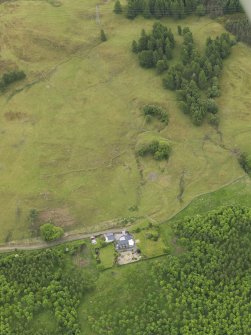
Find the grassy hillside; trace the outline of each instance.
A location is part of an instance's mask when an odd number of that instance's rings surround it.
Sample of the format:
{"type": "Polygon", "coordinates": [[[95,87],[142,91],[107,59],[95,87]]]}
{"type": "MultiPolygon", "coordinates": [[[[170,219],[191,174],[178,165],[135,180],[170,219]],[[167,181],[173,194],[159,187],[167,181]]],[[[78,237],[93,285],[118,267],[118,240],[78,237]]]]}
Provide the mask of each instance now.
{"type": "MultiPolygon", "coordinates": [[[[115,224],[118,218],[132,216],[140,217],[146,214],[159,221],[171,216],[199,194],[212,191],[242,176],[243,172],[237,163],[236,154],[238,150],[251,152],[250,135],[251,114],[249,94],[251,87],[251,50],[242,43],[233,48],[231,57],[225,62],[222,80],[222,95],[218,100],[221,122],[218,133],[208,124],[196,129],[176,106],[174,94],[162,88],[161,78],[152,71],[145,71],[138,66],[137,60],[130,50],[131,41],[137,38],[142,28],[150,29],[154,21],[141,18],[131,21],[112,13],[114,2],[100,4],[101,24],[108,37],[108,41],[102,44],[99,39],[100,28],[95,21],[95,0],[64,0],[59,2],[35,1],[8,2],[1,5],[0,40],[0,73],[18,67],[26,72],[28,79],[10,87],[0,98],[0,188],[1,204],[0,241],[30,237],[28,216],[30,209],[37,208],[40,212],[40,220],[54,219],[55,223],[63,226],[68,230],[94,231],[115,224]],[[157,162],[147,158],[136,159],[134,148],[144,132],[156,134],[171,141],[173,149],[169,162],[157,162]],[[169,124],[166,128],[146,125],[139,108],[146,103],[160,104],[168,110],[170,118],[169,124]],[[137,211],[129,210],[138,207],[137,211]]],[[[216,36],[225,30],[222,25],[207,18],[191,17],[178,23],[190,26],[196,41],[202,49],[207,36],[216,36]]],[[[177,41],[182,43],[176,33],[177,21],[163,20],[175,32],[177,41]]]]}

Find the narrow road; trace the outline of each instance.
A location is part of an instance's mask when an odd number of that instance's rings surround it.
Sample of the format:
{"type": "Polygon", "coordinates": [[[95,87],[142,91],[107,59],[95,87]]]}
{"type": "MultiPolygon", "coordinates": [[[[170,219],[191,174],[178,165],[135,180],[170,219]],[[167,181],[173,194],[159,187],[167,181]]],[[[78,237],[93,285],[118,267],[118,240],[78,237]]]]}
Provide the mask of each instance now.
{"type": "Polygon", "coordinates": [[[19,243],[21,242],[10,242],[3,245],[0,245],[0,253],[9,252],[17,250],[33,250],[47,248],[63,244],[67,242],[70,242],[80,240],[91,237],[92,236],[96,236],[111,232],[113,233],[117,233],[121,232],[121,230],[126,228],[115,228],[113,229],[108,229],[106,230],[93,233],[82,233],[66,235],[59,240],[57,240],[50,242],[44,242],[43,240],[36,238],[28,240],[30,241],[19,243]]]}

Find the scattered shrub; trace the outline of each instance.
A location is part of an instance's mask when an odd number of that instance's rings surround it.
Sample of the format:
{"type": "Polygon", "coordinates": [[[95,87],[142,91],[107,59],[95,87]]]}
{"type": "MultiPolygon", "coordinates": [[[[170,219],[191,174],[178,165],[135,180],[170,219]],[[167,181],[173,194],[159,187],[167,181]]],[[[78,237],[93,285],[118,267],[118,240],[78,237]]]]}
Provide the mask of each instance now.
{"type": "Polygon", "coordinates": [[[100,34],[100,38],[102,42],[103,42],[107,41],[107,37],[103,29],[101,29],[100,34]]]}
{"type": "Polygon", "coordinates": [[[8,73],[3,74],[3,75],[0,81],[0,91],[4,91],[8,86],[17,81],[18,81],[22,80],[26,78],[26,74],[22,71],[15,70],[8,73]]]}
{"type": "Polygon", "coordinates": [[[151,119],[151,117],[155,117],[157,118],[162,122],[168,125],[169,119],[168,115],[165,109],[161,107],[154,105],[145,105],[143,108],[143,110],[144,116],[151,119]]]}
{"type": "Polygon", "coordinates": [[[249,155],[246,153],[241,153],[238,160],[239,162],[239,163],[245,172],[249,174],[251,173],[251,155],[249,155]]]}
{"type": "Polygon", "coordinates": [[[161,142],[157,140],[153,140],[152,142],[145,144],[141,145],[137,152],[139,156],[145,156],[149,154],[153,156],[155,160],[167,160],[169,157],[171,149],[169,143],[165,142],[161,142]]]}

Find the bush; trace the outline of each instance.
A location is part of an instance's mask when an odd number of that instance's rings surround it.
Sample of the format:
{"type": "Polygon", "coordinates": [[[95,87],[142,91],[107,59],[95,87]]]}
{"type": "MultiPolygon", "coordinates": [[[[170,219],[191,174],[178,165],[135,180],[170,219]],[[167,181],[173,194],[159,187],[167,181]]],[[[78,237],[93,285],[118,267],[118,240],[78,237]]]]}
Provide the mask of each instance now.
{"type": "Polygon", "coordinates": [[[149,154],[153,155],[154,159],[157,160],[167,160],[169,157],[171,150],[169,143],[165,142],[160,142],[157,140],[153,140],[152,142],[145,144],[144,144],[139,148],[137,152],[139,156],[145,156],[149,154]]]}
{"type": "Polygon", "coordinates": [[[147,117],[148,117],[148,121],[152,120],[151,119],[151,117],[156,117],[162,122],[166,124],[168,124],[169,120],[168,114],[167,114],[166,110],[161,107],[154,105],[145,105],[143,108],[143,112],[146,118],[147,117]]]}
{"type": "Polygon", "coordinates": [[[105,33],[103,29],[101,29],[100,34],[100,38],[102,42],[108,41],[107,40],[107,38],[105,33]]]}
{"type": "Polygon", "coordinates": [[[63,236],[64,232],[64,230],[60,227],[55,226],[51,223],[46,223],[40,226],[40,233],[42,238],[46,241],[52,241],[58,239],[63,236]]]}
{"type": "Polygon", "coordinates": [[[245,172],[249,174],[251,173],[251,155],[249,155],[246,153],[241,153],[239,159],[238,158],[239,163],[245,172]]]}
{"type": "Polygon", "coordinates": [[[19,71],[15,70],[8,73],[5,73],[0,81],[0,91],[2,91],[6,89],[9,85],[17,81],[18,81],[22,80],[26,78],[26,73],[25,75],[24,71],[19,71]]]}
{"type": "Polygon", "coordinates": [[[209,114],[208,116],[208,120],[209,124],[210,124],[217,127],[219,124],[219,117],[217,115],[213,114],[209,114]]]}
{"type": "Polygon", "coordinates": [[[215,114],[218,112],[218,107],[214,99],[210,98],[206,100],[205,105],[207,112],[215,114]]]}
{"type": "Polygon", "coordinates": [[[149,239],[153,241],[157,241],[159,237],[159,233],[157,232],[153,232],[149,233],[146,233],[145,235],[146,239],[149,239]]]}

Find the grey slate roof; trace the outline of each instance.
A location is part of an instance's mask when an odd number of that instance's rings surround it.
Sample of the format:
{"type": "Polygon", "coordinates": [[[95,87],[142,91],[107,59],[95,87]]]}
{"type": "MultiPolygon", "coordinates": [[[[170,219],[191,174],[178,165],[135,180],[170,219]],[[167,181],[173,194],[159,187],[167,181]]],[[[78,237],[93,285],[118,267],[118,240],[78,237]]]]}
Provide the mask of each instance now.
{"type": "Polygon", "coordinates": [[[111,242],[115,240],[114,234],[112,233],[108,233],[104,234],[104,235],[107,241],[111,242]]]}
{"type": "Polygon", "coordinates": [[[127,233],[123,235],[116,241],[116,249],[119,250],[129,250],[134,249],[135,245],[135,240],[134,242],[133,236],[128,233],[127,233]]]}

